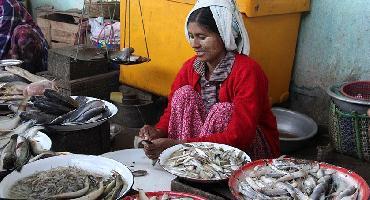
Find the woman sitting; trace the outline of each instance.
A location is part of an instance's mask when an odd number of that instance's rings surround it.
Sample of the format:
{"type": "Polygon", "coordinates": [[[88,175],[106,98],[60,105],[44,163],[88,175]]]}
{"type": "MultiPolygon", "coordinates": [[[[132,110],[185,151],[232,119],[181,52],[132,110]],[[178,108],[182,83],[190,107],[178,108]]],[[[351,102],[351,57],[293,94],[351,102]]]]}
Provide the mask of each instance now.
{"type": "Polygon", "coordinates": [[[268,93],[268,81],[266,76],[259,65],[247,55],[249,51],[249,39],[241,16],[233,0],[215,1],[198,0],[195,6],[191,11],[187,19],[185,31],[189,42],[196,55],[185,62],[177,75],[168,98],[169,103],[155,128],[146,124],[138,134],[144,139],[151,140],[153,144],[144,144],[144,151],[149,158],[156,159],[163,150],[176,144],[188,142],[212,142],[230,145],[245,151],[253,159],[277,157],[280,153],[278,132],[275,118],[271,110],[268,93]]]}

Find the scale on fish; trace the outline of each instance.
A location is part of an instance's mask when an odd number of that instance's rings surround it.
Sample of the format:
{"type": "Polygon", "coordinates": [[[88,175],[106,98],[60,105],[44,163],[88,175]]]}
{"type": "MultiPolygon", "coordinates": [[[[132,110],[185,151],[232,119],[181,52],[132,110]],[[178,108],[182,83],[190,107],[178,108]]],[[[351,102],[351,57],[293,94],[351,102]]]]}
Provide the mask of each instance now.
{"type": "MultiPolygon", "coordinates": [[[[137,109],[139,113],[140,118],[144,125],[147,124],[146,121],[145,121],[143,116],[138,106],[136,105],[134,105],[137,109]]],[[[147,140],[143,140],[139,143],[142,143],[153,144],[151,141],[147,140]]],[[[154,159],[153,161],[152,159],[152,166],[155,166],[156,162],[157,164],[158,159],[154,159]]]]}

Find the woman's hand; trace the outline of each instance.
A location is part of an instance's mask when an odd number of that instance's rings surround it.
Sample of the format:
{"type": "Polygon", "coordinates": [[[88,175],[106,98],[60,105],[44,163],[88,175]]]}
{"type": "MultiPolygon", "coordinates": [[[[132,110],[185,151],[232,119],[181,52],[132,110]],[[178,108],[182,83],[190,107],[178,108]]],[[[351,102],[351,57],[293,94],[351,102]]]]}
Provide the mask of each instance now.
{"type": "Polygon", "coordinates": [[[139,137],[140,137],[145,140],[149,140],[149,141],[163,137],[165,137],[165,134],[159,131],[159,130],[152,126],[148,125],[144,125],[140,130],[139,133],[139,137]]]}
{"type": "Polygon", "coordinates": [[[166,149],[177,144],[183,143],[182,141],[166,138],[160,138],[150,141],[154,144],[144,144],[144,151],[147,157],[153,160],[158,158],[161,153],[166,149]]]}

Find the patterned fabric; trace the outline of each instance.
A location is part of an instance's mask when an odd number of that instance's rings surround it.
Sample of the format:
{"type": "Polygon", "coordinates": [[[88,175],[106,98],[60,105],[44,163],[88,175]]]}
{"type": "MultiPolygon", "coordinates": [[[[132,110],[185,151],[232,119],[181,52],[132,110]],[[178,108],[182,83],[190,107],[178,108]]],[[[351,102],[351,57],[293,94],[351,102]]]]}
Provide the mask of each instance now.
{"type": "MultiPolygon", "coordinates": [[[[199,93],[194,90],[189,84],[176,90],[173,96],[171,106],[172,104],[171,114],[169,124],[169,130],[168,137],[174,139],[185,140],[191,138],[207,136],[216,133],[223,132],[227,127],[233,111],[233,104],[228,102],[219,103],[213,104],[207,116],[205,108],[199,93]]],[[[256,136],[251,144],[251,147],[248,153],[252,160],[271,157],[272,153],[264,136],[260,129],[256,129],[256,136]]]]}
{"type": "Polygon", "coordinates": [[[207,111],[209,111],[214,104],[218,102],[218,91],[221,86],[222,82],[227,78],[231,71],[235,58],[235,53],[231,52],[227,52],[225,56],[216,67],[210,76],[209,80],[206,79],[206,75],[207,67],[206,63],[196,59],[193,66],[195,71],[200,75],[201,95],[202,99],[207,111]]]}
{"type": "Polygon", "coordinates": [[[25,68],[34,72],[46,70],[47,66],[47,58],[48,56],[47,51],[48,45],[40,29],[32,19],[32,17],[23,6],[22,4],[15,0],[0,0],[0,59],[4,59],[11,58],[23,60],[25,68]]]}

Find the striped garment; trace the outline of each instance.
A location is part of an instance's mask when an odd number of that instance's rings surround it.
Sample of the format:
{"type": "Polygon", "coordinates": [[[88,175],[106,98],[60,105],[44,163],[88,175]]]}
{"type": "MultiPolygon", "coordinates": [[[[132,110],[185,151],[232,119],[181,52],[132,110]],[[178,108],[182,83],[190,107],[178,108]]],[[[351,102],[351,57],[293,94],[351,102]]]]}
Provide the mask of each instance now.
{"type": "Polygon", "coordinates": [[[23,60],[25,66],[23,67],[31,72],[43,71],[47,69],[47,63],[48,53],[47,51],[48,45],[41,30],[33,20],[31,16],[21,3],[16,0],[0,0],[0,59],[8,59],[10,58],[23,60]]]}
{"type": "Polygon", "coordinates": [[[223,81],[227,78],[231,71],[235,58],[235,53],[229,51],[216,67],[213,72],[210,76],[209,80],[206,79],[206,67],[207,67],[206,63],[196,59],[193,66],[195,71],[200,75],[201,96],[207,111],[208,112],[212,106],[213,105],[218,102],[218,92],[221,85],[223,81]]]}

